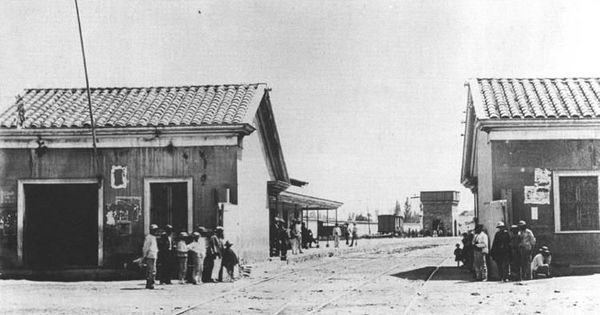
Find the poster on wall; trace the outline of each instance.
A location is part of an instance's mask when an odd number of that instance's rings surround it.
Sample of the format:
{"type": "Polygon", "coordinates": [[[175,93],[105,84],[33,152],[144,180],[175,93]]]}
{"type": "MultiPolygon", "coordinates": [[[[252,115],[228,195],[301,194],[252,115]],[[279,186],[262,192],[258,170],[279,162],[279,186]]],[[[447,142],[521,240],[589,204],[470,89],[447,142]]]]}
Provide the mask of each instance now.
{"type": "Polygon", "coordinates": [[[110,178],[111,182],[111,187],[114,189],[122,189],[126,188],[128,183],[127,170],[127,166],[113,165],[111,168],[111,174],[110,178]]]}
{"type": "Polygon", "coordinates": [[[524,204],[550,204],[550,194],[549,189],[541,187],[533,186],[524,186],[524,204]]]}
{"type": "Polygon", "coordinates": [[[551,175],[551,171],[547,169],[543,168],[535,168],[534,173],[534,186],[524,186],[524,204],[550,204],[551,175]]]}
{"type": "Polygon", "coordinates": [[[535,186],[542,187],[547,187],[549,188],[551,184],[551,171],[547,169],[543,168],[535,168],[534,173],[534,180],[535,186]]]}
{"type": "Polygon", "coordinates": [[[114,226],[119,236],[120,235],[130,235],[132,232],[132,223],[140,221],[141,217],[141,197],[119,196],[115,198],[115,203],[111,204],[107,204],[106,222],[106,226],[114,226]]]}

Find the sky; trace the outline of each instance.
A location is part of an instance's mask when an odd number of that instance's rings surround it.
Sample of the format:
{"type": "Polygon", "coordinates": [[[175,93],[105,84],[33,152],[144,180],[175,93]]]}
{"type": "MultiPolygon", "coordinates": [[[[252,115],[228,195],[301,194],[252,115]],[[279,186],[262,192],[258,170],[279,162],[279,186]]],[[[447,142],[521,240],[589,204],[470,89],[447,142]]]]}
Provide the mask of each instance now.
{"type": "MultiPolygon", "coordinates": [[[[467,79],[478,77],[598,77],[600,73],[600,43],[598,39],[600,3],[589,1],[341,1],[184,1],[96,1],[80,0],[79,4],[91,86],[163,86],[265,82],[272,88],[271,99],[286,162],[291,177],[310,182],[305,193],[343,202],[342,212],[391,212],[396,201],[428,190],[457,190],[461,192],[459,210],[473,210],[473,196],[459,184],[467,91],[464,84],[467,79]]],[[[24,88],[85,87],[74,1],[0,1],[0,107],[5,108],[24,88]]]]}

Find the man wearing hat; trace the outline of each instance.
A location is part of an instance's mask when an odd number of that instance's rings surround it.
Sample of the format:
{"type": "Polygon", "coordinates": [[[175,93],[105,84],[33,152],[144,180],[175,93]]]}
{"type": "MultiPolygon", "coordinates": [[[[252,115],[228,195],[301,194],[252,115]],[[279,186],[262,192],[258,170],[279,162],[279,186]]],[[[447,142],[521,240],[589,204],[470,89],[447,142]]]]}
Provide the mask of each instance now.
{"type": "Polygon", "coordinates": [[[548,278],[550,277],[550,272],[551,256],[549,248],[546,246],[542,246],[539,250],[539,252],[533,259],[531,263],[531,268],[533,277],[536,278],[541,274],[548,278]]]}
{"type": "Polygon", "coordinates": [[[519,246],[520,240],[519,233],[519,229],[517,225],[511,225],[510,230],[510,277],[514,280],[518,280],[520,276],[520,265],[519,246]]]}
{"type": "Polygon", "coordinates": [[[481,281],[487,281],[487,275],[488,277],[487,268],[486,257],[489,253],[488,244],[488,238],[487,234],[483,230],[483,225],[477,224],[475,228],[475,234],[473,239],[474,253],[474,265],[476,280],[481,281]]]}
{"type": "Polygon", "coordinates": [[[233,250],[232,251],[231,247],[233,244],[228,241],[226,241],[224,245],[223,255],[221,269],[221,271],[224,267],[226,271],[230,282],[235,280],[234,275],[234,269],[236,265],[238,265],[239,261],[237,256],[233,250]]]}
{"type": "Polygon", "coordinates": [[[500,281],[508,281],[509,279],[510,248],[510,241],[511,239],[504,222],[498,222],[496,227],[497,231],[494,236],[492,247],[490,253],[490,255],[494,260],[498,266],[500,281]]]}
{"type": "Polygon", "coordinates": [[[519,247],[520,267],[521,271],[520,276],[520,280],[526,279],[528,280],[532,278],[531,269],[531,261],[532,251],[536,244],[536,240],[532,231],[528,229],[525,221],[521,220],[518,224],[519,230],[519,247]]]}
{"type": "Polygon", "coordinates": [[[201,236],[200,232],[193,232],[192,237],[192,242],[188,245],[188,249],[190,254],[189,257],[191,261],[190,264],[192,269],[191,274],[192,279],[191,282],[193,284],[197,284],[200,280],[200,276],[202,272],[204,253],[206,249],[206,245],[204,243],[204,239],[201,243],[201,236]]]}
{"type": "Polygon", "coordinates": [[[158,246],[159,250],[158,255],[158,275],[160,284],[171,284],[171,280],[174,276],[175,264],[175,244],[173,234],[173,227],[168,224],[164,226],[164,231],[158,239],[158,246]]]}
{"type": "Polygon", "coordinates": [[[224,245],[223,246],[224,232],[224,228],[218,225],[215,229],[215,234],[210,237],[209,244],[210,258],[212,259],[211,280],[216,281],[222,281],[222,269],[220,268],[221,264],[224,245]],[[216,266],[218,268],[213,268],[216,266]]]}
{"type": "Polygon", "coordinates": [[[156,237],[158,230],[158,226],[152,223],[149,228],[150,232],[145,238],[143,246],[143,259],[147,267],[146,272],[146,289],[154,289],[155,278],[156,272],[156,261],[158,253],[158,247],[156,237]]]}

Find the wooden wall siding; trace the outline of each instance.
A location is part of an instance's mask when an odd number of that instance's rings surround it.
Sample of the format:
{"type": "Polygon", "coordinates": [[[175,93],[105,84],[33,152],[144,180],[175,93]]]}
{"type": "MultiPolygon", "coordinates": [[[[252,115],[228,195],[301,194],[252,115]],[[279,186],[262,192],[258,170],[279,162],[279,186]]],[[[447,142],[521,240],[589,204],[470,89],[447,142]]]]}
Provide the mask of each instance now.
{"type": "MultiPolygon", "coordinates": [[[[133,148],[103,149],[99,150],[99,163],[104,179],[104,197],[105,213],[108,205],[114,203],[117,196],[140,197],[143,203],[144,177],[193,177],[194,205],[194,225],[202,225],[213,229],[216,225],[216,214],[215,189],[231,188],[231,203],[237,203],[237,167],[236,158],[238,147],[177,147],[170,150],[163,148],[133,148]],[[110,183],[110,171],[112,165],[128,166],[128,186],[123,189],[112,189],[110,183]]],[[[92,158],[91,149],[50,149],[39,158],[32,149],[2,149],[0,153],[0,190],[17,192],[17,180],[30,178],[93,178],[92,158]]],[[[105,223],[104,232],[104,266],[118,266],[124,256],[132,257],[140,254],[143,238],[143,217],[132,225],[132,235],[120,236],[105,223]]],[[[11,245],[17,241],[14,235],[15,240],[7,240],[1,244],[0,253],[12,262],[16,256],[16,246],[11,245]]],[[[16,199],[14,204],[4,204],[0,206],[0,215],[4,212],[13,212],[16,216],[16,199]]]]}
{"type": "Polygon", "coordinates": [[[560,260],[595,261],[600,261],[600,233],[570,234],[554,234],[554,211],[553,194],[551,190],[550,205],[534,205],[524,204],[524,186],[534,186],[534,168],[546,168],[552,170],[596,170],[600,168],[600,140],[533,140],[531,141],[492,141],[493,159],[493,199],[502,199],[502,189],[512,189],[512,199],[513,219],[511,224],[515,224],[520,220],[527,220],[538,240],[538,246],[549,245],[553,251],[555,258],[560,260]],[[531,206],[538,206],[538,220],[531,221],[531,206]]]}

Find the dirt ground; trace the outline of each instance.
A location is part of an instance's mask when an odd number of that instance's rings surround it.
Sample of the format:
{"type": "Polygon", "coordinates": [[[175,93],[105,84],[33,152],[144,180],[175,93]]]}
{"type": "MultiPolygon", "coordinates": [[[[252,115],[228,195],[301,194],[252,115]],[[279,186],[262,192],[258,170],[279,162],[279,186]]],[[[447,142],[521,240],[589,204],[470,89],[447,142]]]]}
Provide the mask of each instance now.
{"type": "Polygon", "coordinates": [[[597,314],[600,303],[600,274],[556,278],[519,282],[472,282],[468,272],[455,266],[452,255],[455,238],[422,239],[363,242],[360,250],[338,251],[324,248],[326,258],[288,263],[273,261],[255,265],[250,278],[245,278],[233,283],[158,286],[156,290],[145,290],[143,281],[91,282],[40,282],[20,280],[0,280],[0,314],[255,314],[492,314],[597,314]]]}

